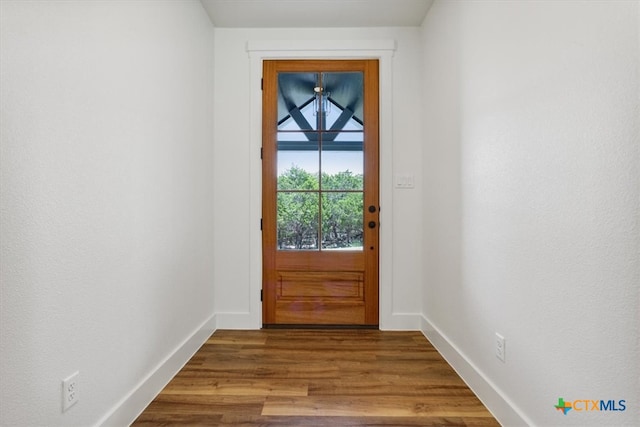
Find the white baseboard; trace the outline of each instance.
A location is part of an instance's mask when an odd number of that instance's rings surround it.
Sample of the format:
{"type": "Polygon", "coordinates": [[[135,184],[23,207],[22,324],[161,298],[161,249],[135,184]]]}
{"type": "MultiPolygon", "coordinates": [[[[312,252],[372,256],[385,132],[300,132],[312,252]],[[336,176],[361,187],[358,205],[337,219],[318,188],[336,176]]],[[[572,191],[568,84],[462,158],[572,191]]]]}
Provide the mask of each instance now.
{"type": "Polygon", "coordinates": [[[217,313],[216,316],[217,321],[216,324],[218,329],[254,330],[261,329],[262,327],[261,319],[257,314],[246,312],[242,312],[238,313],[217,313]]]}
{"type": "Polygon", "coordinates": [[[410,313],[393,313],[385,317],[381,312],[380,319],[380,330],[394,331],[416,331],[420,330],[422,316],[420,314],[410,313]]]}
{"type": "Polygon", "coordinates": [[[136,387],[129,393],[108,413],[98,422],[96,426],[107,427],[120,427],[130,425],[143,411],[166,385],[180,370],[216,330],[216,315],[212,315],[188,338],[176,348],[176,350],[163,361],[136,387]]]}
{"type": "Polygon", "coordinates": [[[425,317],[421,315],[421,325],[420,329],[425,336],[440,353],[494,416],[502,426],[529,426],[534,424],[517,409],[501,391],[453,344],[449,340],[446,336],[425,317]]]}

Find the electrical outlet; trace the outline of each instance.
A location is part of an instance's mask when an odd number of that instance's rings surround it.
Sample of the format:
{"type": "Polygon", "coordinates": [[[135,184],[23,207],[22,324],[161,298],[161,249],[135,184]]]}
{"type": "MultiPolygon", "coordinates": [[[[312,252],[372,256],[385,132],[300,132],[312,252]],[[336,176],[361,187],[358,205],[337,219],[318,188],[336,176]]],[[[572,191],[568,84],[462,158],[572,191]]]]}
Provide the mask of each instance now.
{"type": "Polygon", "coordinates": [[[495,351],[496,357],[502,361],[504,364],[505,360],[505,338],[501,335],[499,333],[495,333],[495,351]]]}
{"type": "Polygon", "coordinates": [[[62,411],[65,412],[77,402],[79,398],[78,382],[79,370],[67,378],[62,381],[62,411]]]}

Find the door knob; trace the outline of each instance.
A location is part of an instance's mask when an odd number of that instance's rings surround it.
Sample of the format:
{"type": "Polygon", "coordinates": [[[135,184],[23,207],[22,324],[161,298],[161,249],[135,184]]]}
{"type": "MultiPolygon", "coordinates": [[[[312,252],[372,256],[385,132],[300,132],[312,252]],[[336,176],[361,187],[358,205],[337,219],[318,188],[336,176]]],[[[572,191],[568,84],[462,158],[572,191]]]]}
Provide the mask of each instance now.
{"type": "Polygon", "coordinates": [[[374,205],[370,205],[368,208],[368,211],[371,213],[375,213],[376,211],[376,207],[374,205]]]}
{"type": "Polygon", "coordinates": [[[372,229],[376,227],[376,222],[374,221],[369,221],[368,223],[368,227],[372,229]]]}

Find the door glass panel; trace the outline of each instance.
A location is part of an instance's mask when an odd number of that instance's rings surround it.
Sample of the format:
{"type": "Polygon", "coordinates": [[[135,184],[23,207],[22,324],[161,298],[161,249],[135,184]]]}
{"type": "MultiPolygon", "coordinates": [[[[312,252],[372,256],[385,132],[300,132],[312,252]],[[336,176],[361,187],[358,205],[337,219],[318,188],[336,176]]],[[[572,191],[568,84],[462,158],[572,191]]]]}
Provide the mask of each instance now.
{"type": "Polygon", "coordinates": [[[329,72],[321,74],[322,82],[322,91],[323,97],[326,101],[322,104],[326,113],[326,118],[324,130],[336,131],[341,130],[357,130],[352,128],[356,124],[361,125],[358,130],[362,130],[363,120],[363,105],[364,99],[363,92],[364,88],[363,83],[363,72],[329,72]]]}
{"type": "Polygon", "coordinates": [[[277,116],[278,124],[278,130],[317,130],[318,126],[317,113],[314,108],[316,98],[314,88],[318,85],[319,77],[319,73],[291,73],[285,72],[278,74],[278,112],[277,116]]]}
{"type": "Polygon", "coordinates": [[[279,250],[334,250],[339,249],[362,250],[363,226],[364,152],[363,115],[363,72],[299,73],[285,72],[278,75],[277,196],[277,245],[279,250]]]}
{"type": "Polygon", "coordinates": [[[322,250],[363,250],[363,192],[324,192],[322,196],[322,250]]]}
{"type": "Polygon", "coordinates": [[[319,143],[317,140],[317,133],[313,132],[278,132],[278,146],[277,157],[278,189],[283,190],[317,190],[319,187],[319,172],[320,168],[319,159],[319,143]]]}
{"type": "Polygon", "coordinates": [[[325,138],[322,142],[322,152],[321,156],[322,172],[322,190],[363,190],[363,164],[364,160],[363,145],[363,132],[344,132],[340,133],[332,132],[324,133],[325,138]],[[345,135],[343,140],[336,140],[341,136],[345,135]]]}
{"type": "Polygon", "coordinates": [[[277,244],[279,250],[318,250],[319,223],[319,201],[317,192],[290,192],[278,192],[277,199],[277,244]]]}

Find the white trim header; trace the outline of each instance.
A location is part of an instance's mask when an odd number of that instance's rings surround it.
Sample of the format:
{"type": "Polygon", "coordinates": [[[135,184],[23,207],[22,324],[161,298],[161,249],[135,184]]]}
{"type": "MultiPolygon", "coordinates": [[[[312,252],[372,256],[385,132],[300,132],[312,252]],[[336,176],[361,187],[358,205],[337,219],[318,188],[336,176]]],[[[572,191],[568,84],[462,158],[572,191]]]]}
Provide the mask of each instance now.
{"type": "Polygon", "coordinates": [[[246,46],[247,52],[268,51],[337,51],[341,50],[348,51],[396,51],[396,41],[389,39],[382,39],[380,40],[335,40],[331,41],[327,40],[260,40],[248,41],[246,46]]]}

